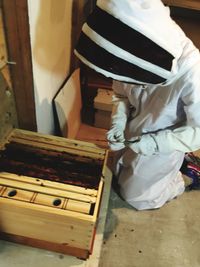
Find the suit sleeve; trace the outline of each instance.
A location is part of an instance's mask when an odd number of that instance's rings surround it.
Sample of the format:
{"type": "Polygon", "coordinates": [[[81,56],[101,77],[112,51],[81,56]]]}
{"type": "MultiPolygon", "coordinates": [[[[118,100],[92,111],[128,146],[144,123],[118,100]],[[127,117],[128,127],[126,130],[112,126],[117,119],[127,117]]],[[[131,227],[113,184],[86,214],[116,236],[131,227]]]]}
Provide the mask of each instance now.
{"type": "Polygon", "coordinates": [[[152,137],[156,143],[158,152],[165,153],[171,152],[175,150],[185,152],[189,152],[194,151],[200,149],[200,60],[185,76],[181,78],[180,82],[184,88],[182,92],[183,92],[181,97],[184,104],[184,109],[186,116],[186,121],[184,125],[173,130],[164,130],[152,135],[152,137]]]}

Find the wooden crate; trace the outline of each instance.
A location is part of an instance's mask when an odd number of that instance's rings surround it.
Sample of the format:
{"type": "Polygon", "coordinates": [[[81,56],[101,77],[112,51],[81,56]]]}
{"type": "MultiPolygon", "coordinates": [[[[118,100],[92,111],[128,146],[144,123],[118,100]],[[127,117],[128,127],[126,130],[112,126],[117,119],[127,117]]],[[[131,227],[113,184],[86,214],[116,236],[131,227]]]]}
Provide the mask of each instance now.
{"type": "Polygon", "coordinates": [[[97,225],[102,193],[104,185],[104,180],[111,177],[111,173],[107,165],[108,156],[107,150],[99,148],[92,144],[84,142],[26,131],[15,129],[14,128],[6,138],[1,140],[0,145],[0,226],[1,238],[11,241],[68,254],[76,256],[85,259],[91,254],[97,225]]]}

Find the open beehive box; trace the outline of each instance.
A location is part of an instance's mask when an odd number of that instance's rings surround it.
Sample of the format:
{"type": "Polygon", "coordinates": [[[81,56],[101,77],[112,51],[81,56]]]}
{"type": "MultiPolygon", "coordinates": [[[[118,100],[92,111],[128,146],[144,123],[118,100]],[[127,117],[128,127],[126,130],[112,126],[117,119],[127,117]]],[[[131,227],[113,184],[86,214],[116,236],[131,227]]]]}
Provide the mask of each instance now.
{"type": "MultiPolygon", "coordinates": [[[[97,225],[102,193],[104,186],[104,180],[111,174],[107,166],[107,150],[99,148],[92,144],[85,142],[74,140],[17,129],[12,129],[8,120],[1,119],[2,132],[0,142],[0,238],[15,242],[73,255],[85,259],[91,254],[97,225]]],[[[1,94],[1,101],[7,101],[4,107],[1,111],[1,118],[5,118],[6,114],[10,105],[10,95],[6,91],[9,89],[5,86],[5,92],[1,94]]]]}

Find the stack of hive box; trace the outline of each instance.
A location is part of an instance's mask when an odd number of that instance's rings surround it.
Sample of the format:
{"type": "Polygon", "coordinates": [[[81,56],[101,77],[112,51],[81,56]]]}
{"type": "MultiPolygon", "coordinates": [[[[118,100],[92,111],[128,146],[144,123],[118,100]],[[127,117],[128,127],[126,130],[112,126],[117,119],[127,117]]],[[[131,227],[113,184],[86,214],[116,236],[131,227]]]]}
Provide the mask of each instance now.
{"type": "Polygon", "coordinates": [[[95,126],[95,112],[96,110],[94,106],[94,100],[98,93],[99,88],[107,90],[112,90],[112,79],[107,78],[102,75],[83,65],[81,67],[81,87],[82,105],[82,109],[81,113],[82,121],[83,123],[88,124],[92,126],[95,126]]]}
{"type": "Polygon", "coordinates": [[[99,88],[97,92],[97,95],[94,100],[94,108],[96,109],[95,113],[95,117],[94,126],[100,128],[108,129],[110,128],[110,124],[112,109],[112,101],[113,91],[111,90],[103,89],[99,88]]]}

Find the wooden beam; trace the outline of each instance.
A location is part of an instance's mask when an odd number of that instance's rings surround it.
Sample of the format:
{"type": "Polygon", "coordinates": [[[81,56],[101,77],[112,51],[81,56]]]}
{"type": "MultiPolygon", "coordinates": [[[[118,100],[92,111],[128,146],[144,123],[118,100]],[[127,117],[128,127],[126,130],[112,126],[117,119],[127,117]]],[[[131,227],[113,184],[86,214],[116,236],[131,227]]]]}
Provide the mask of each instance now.
{"type": "Polygon", "coordinates": [[[19,128],[24,129],[35,131],[37,130],[35,109],[34,94],[33,78],[32,73],[32,63],[30,41],[29,30],[28,7],[27,0],[2,0],[2,8],[6,40],[7,44],[8,54],[8,60],[17,63],[10,66],[11,78],[15,97],[17,113],[19,124],[19,128]]]}
{"type": "Polygon", "coordinates": [[[66,254],[77,257],[84,260],[88,258],[89,256],[89,252],[88,250],[74,247],[72,247],[66,244],[59,244],[42,240],[26,237],[1,232],[0,235],[0,239],[2,239],[10,242],[14,242],[20,244],[38,248],[53,251],[60,253],[66,254]]]}
{"type": "Polygon", "coordinates": [[[162,0],[164,4],[171,6],[179,7],[184,8],[198,10],[200,10],[200,1],[198,0],[162,0]]]}

